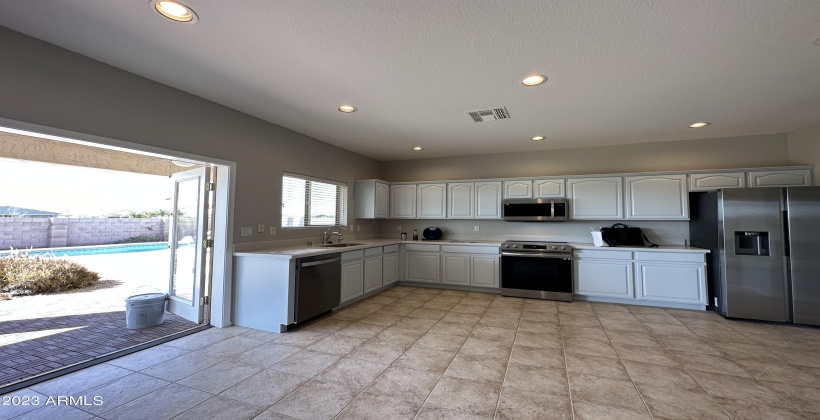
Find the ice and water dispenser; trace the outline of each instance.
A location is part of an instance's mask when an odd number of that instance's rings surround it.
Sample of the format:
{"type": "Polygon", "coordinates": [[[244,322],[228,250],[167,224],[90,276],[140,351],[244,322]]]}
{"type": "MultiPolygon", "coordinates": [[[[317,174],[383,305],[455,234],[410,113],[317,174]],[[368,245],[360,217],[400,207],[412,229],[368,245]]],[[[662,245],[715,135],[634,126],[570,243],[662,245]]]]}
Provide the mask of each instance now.
{"type": "Polygon", "coordinates": [[[769,232],[753,231],[735,231],[735,254],[738,255],[763,256],[770,256],[769,236],[769,232]]]}

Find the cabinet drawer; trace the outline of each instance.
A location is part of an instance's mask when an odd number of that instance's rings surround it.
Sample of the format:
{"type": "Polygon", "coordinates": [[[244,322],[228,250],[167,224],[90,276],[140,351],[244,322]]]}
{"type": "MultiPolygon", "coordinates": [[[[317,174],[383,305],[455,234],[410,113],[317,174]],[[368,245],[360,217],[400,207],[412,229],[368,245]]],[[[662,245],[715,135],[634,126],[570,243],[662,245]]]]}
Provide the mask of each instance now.
{"type": "Polygon", "coordinates": [[[405,244],[405,251],[420,251],[439,252],[441,245],[425,244],[405,244]]]}
{"type": "Polygon", "coordinates": [[[677,263],[677,262],[700,263],[705,263],[705,255],[701,253],[687,253],[665,252],[635,252],[635,260],[640,261],[657,261],[677,263]]]}
{"type": "Polygon", "coordinates": [[[357,251],[353,251],[343,252],[341,255],[341,261],[344,261],[363,258],[364,254],[364,250],[355,250],[357,251]]]}
{"type": "Polygon", "coordinates": [[[393,244],[395,245],[388,245],[383,247],[383,253],[386,253],[397,252],[399,248],[399,245],[397,244],[393,244]]]}
{"type": "Polygon", "coordinates": [[[368,248],[364,250],[364,255],[365,257],[377,255],[381,255],[382,253],[382,247],[375,247],[373,248],[368,248]]]}
{"type": "Polygon", "coordinates": [[[441,252],[452,253],[457,253],[480,254],[499,254],[499,248],[496,246],[476,246],[447,245],[441,245],[441,252]]]}
{"type": "Polygon", "coordinates": [[[574,250],[574,258],[589,258],[604,259],[627,260],[632,260],[632,251],[600,250],[574,250]]]}

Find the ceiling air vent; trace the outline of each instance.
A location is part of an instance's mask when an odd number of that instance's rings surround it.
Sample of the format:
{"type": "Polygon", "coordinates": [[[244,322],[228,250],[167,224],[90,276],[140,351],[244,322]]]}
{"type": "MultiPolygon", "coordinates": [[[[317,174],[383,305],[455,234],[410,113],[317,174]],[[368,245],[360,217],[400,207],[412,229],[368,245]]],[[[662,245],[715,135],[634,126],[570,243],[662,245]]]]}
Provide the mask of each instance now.
{"type": "Polygon", "coordinates": [[[475,122],[479,122],[497,120],[506,119],[510,118],[510,117],[505,107],[498,107],[500,108],[486,109],[487,110],[467,111],[466,114],[475,122]]]}

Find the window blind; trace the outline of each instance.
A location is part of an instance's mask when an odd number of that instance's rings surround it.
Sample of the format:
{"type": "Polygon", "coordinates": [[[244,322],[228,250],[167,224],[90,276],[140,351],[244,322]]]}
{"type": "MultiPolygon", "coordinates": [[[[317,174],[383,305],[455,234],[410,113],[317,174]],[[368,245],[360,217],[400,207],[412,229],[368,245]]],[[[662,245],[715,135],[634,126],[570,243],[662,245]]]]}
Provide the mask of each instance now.
{"type": "Polygon", "coordinates": [[[282,227],[338,226],[347,225],[347,184],[328,180],[323,180],[295,174],[285,173],[283,177],[282,202],[282,227]]]}

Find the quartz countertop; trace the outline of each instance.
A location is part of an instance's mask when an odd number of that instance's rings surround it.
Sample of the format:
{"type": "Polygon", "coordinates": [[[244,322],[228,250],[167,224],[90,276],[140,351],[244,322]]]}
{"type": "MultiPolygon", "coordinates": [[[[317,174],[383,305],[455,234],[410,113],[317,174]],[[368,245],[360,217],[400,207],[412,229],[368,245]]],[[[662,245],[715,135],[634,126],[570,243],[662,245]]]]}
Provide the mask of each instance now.
{"type": "Polygon", "coordinates": [[[368,239],[366,240],[352,240],[346,243],[352,243],[358,245],[342,247],[304,246],[277,247],[248,251],[234,252],[233,256],[246,257],[265,257],[287,259],[299,258],[313,256],[359,250],[373,247],[400,244],[426,244],[445,245],[468,246],[493,246],[498,247],[502,241],[458,240],[424,241],[406,241],[387,239],[368,239]]]}
{"type": "Polygon", "coordinates": [[[700,248],[688,246],[666,246],[662,245],[654,248],[650,247],[625,246],[611,247],[599,247],[589,243],[569,243],[575,250],[591,250],[614,251],[648,252],[670,252],[693,253],[710,253],[709,249],[700,248]]]}

